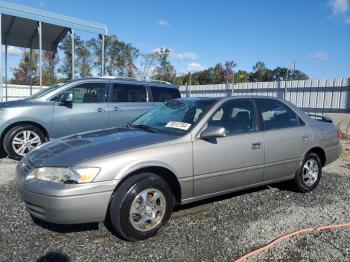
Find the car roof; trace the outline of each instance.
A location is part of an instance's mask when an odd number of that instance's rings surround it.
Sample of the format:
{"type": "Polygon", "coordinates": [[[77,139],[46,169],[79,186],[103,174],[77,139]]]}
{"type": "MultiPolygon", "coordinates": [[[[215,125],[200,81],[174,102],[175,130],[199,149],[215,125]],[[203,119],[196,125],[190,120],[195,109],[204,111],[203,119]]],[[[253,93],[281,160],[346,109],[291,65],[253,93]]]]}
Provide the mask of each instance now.
{"type": "Polygon", "coordinates": [[[251,95],[247,96],[237,96],[219,97],[191,97],[179,98],[177,99],[184,100],[210,100],[223,101],[235,99],[270,99],[280,101],[285,101],[279,98],[267,96],[256,96],[251,95]]]}
{"type": "Polygon", "coordinates": [[[67,81],[66,83],[81,82],[92,80],[100,80],[109,81],[115,83],[119,83],[138,84],[142,84],[155,86],[167,88],[176,88],[176,89],[180,88],[176,85],[166,81],[158,80],[140,80],[135,78],[127,77],[122,77],[116,76],[118,77],[110,76],[101,76],[103,77],[99,77],[81,78],[67,81]]]}

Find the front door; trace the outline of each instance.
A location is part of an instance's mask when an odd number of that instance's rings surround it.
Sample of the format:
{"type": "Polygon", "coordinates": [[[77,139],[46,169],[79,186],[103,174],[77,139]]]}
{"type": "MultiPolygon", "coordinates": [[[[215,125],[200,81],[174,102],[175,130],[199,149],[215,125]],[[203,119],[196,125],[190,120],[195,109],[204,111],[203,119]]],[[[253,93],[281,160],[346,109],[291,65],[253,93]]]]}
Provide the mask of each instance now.
{"type": "Polygon", "coordinates": [[[53,138],[55,138],[80,132],[108,128],[108,105],[105,101],[106,91],[106,83],[99,83],[93,82],[89,83],[79,84],[63,92],[72,94],[72,106],[70,107],[59,105],[58,101],[54,106],[54,114],[53,121],[54,131],[53,138]]]}
{"type": "Polygon", "coordinates": [[[193,143],[194,175],[194,182],[195,196],[199,196],[233,189],[243,187],[247,185],[255,184],[263,181],[264,154],[263,135],[257,132],[256,119],[256,114],[252,100],[246,99],[238,100],[234,99],[223,104],[210,119],[207,123],[209,127],[213,125],[225,127],[227,133],[226,137],[209,140],[196,139],[193,143]]]}
{"type": "Polygon", "coordinates": [[[140,84],[118,83],[111,83],[110,87],[111,86],[109,98],[109,107],[108,114],[109,124],[108,122],[109,127],[116,127],[124,125],[129,123],[136,118],[142,114],[148,111],[153,105],[152,103],[148,103],[147,98],[147,94],[145,85],[140,84]]]}

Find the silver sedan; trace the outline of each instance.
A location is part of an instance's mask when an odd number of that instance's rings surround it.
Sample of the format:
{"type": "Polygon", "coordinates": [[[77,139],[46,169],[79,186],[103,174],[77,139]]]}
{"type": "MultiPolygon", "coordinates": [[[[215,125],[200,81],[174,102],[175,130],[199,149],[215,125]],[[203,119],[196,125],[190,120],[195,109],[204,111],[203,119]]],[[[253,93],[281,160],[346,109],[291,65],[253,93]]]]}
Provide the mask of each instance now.
{"type": "Polygon", "coordinates": [[[319,121],[310,117],[293,105],[279,99],[264,97],[231,97],[229,98],[192,98],[171,100],[149,111],[125,127],[78,134],[41,145],[26,156],[17,166],[17,183],[28,211],[33,217],[54,223],[67,224],[109,221],[118,236],[131,241],[141,240],[155,235],[166,221],[170,218],[174,206],[188,203],[244,189],[292,179],[300,192],[310,192],[316,188],[321,178],[322,167],[337,159],[341,151],[338,133],[335,126],[324,118],[319,121]]]}

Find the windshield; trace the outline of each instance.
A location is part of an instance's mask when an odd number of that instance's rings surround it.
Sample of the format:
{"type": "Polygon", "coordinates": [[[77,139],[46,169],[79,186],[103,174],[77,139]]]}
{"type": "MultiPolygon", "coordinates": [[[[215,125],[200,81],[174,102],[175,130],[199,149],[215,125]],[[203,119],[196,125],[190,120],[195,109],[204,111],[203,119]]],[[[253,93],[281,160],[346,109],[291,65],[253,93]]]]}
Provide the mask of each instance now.
{"type": "Polygon", "coordinates": [[[28,99],[34,99],[42,97],[59,87],[65,84],[66,83],[61,83],[45,88],[44,88],[41,90],[32,95],[33,96],[28,97],[28,99]]]}
{"type": "Polygon", "coordinates": [[[196,124],[205,114],[212,106],[216,101],[213,99],[202,99],[200,100],[170,100],[158,106],[136,119],[132,124],[133,127],[147,127],[157,132],[162,132],[172,134],[177,134],[181,135],[186,133],[193,128],[196,124]]]}

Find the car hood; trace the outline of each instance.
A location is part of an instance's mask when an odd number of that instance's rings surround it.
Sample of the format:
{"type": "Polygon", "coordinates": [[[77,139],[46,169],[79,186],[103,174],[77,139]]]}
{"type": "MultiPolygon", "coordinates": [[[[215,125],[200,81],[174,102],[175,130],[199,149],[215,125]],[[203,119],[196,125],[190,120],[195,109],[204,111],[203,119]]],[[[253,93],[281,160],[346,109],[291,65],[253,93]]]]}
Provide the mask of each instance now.
{"type": "Polygon", "coordinates": [[[112,129],[102,130],[84,133],[62,138],[45,144],[29,153],[27,157],[30,163],[37,167],[47,166],[66,167],[73,166],[87,160],[105,155],[133,149],[148,145],[169,141],[177,138],[177,136],[157,133],[152,133],[136,129],[118,128],[114,128],[112,129]]]}
{"type": "Polygon", "coordinates": [[[39,104],[43,104],[45,102],[35,99],[22,99],[24,100],[19,100],[3,102],[0,103],[0,109],[13,108],[24,107],[31,106],[39,104]]]}

